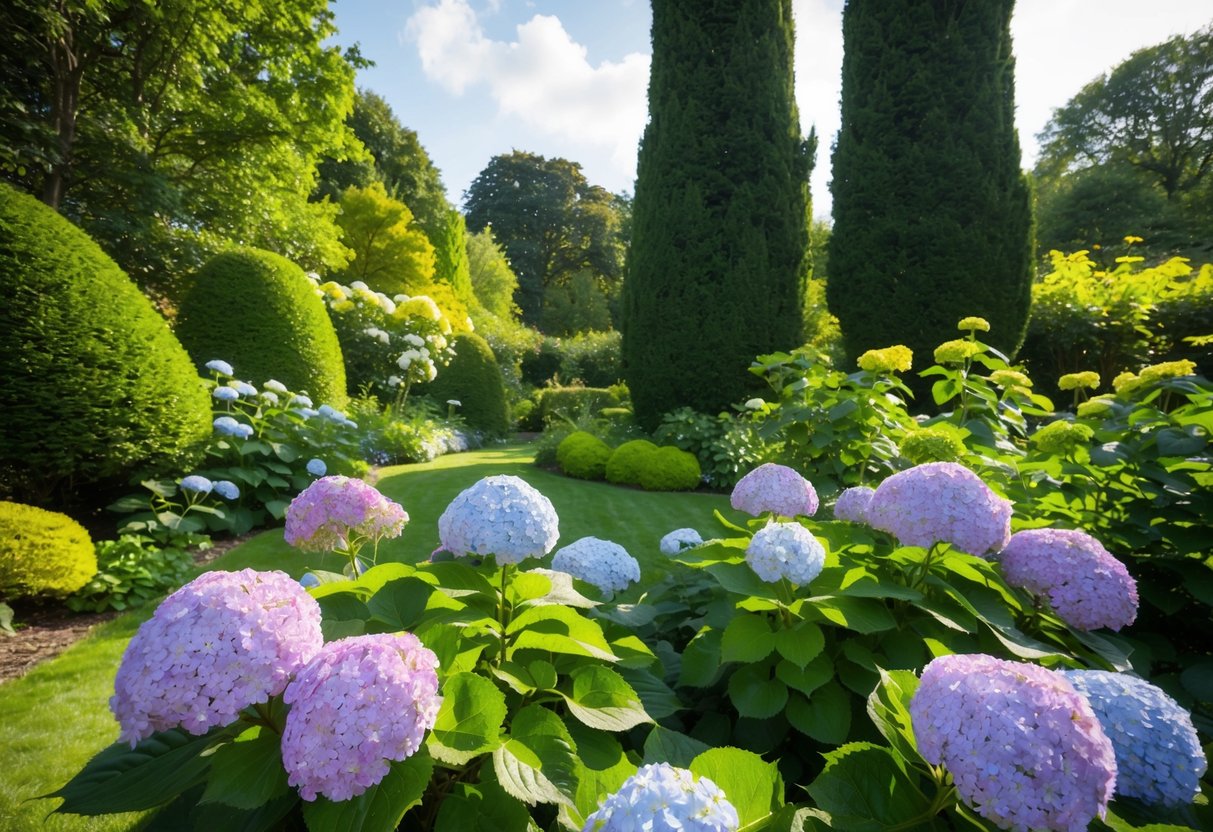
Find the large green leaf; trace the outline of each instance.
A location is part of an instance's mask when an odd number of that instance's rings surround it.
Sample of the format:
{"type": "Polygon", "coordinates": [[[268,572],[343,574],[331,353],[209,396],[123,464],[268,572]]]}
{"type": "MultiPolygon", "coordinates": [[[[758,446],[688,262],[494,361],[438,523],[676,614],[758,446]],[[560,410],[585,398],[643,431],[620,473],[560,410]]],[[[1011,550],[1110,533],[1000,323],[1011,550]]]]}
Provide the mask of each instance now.
{"type": "Polygon", "coordinates": [[[803,668],[799,668],[790,662],[782,659],[776,666],[776,677],[790,688],[808,696],[832,679],[834,675],[834,664],[826,653],[821,653],[807,665],[803,668]]]}
{"type": "Polygon", "coordinates": [[[807,789],[817,806],[830,814],[833,827],[851,832],[879,832],[895,827],[908,829],[914,826],[899,826],[924,815],[930,803],[902,771],[887,748],[866,743],[851,743],[826,754],[826,767],[807,789]]]}
{"type": "Polygon", "coordinates": [[[712,683],[719,672],[721,660],[721,645],[722,631],[705,628],[696,635],[683,651],[679,681],[680,685],[695,687],[705,687],[712,683]]]}
{"type": "Polygon", "coordinates": [[[786,685],[776,678],[772,678],[772,669],[769,663],[747,665],[736,670],[729,679],[728,686],[730,700],[741,716],[763,719],[773,716],[783,709],[788,700],[788,691],[786,685]]]}
{"type": "Polygon", "coordinates": [[[793,727],[817,741],[831,745],[838,745],[845,741],[850,731],[851,715],[850,697],[837,682],[831,682],[816,691],[807,699],[798,693],[791,696],[787,702],[786,715],[793,727]]]}
{"type": "Polygon", "coordinates": [[[881,599],[843,596],[820,596],[809,599],[809,604],[824,618],[836,624],[861,633],[866,634],[892,629],[896,626],[896,621],[881,599]]]}
{"type": "Polygon", "coordinates": [[[432,776],[434,764],[428,753],[424,749],[403,761],[391,763],[388,773],[381,782],[356,797],[338,803],[319,796],[314,802],[303,802],[304,819],[310,832],[393,832],[409,808],[419,804],[432,776]]]}
{"type": "Polygon", "coordinates": [[[366,602],[371,616],[394,630],[415,630],[430,609],[460,609],[462,604],[446,595],[427,582],[417,577],[409,577],[389,581],[366,602]]]}
{"type": "Polygon", "coordinates": [[[254,726],[229,743],[219,748],[213,756],[211,770],[206,789],[200,803],[218,802],[240,809],[253,810],[288,792],[287,774],[283,765],[281,753],[281,736],[260,726],[254,726]]]}
{"type": "Polygon", "coordinates": [[[717,562],[704,567],[720,584],[725,590],[740,595],[771,600],[778,600],[775,585],[764,582],[747,563],[737,563],[717,562]]]}
{"type": "Polygon", "coordinates": [[[571,713],[582,722],[591,727],[609,731],[625,731],[639,724],[652,721],[631,686],[615,670],[599,665],[584,665],[571,672],[572,684],[571,694],[562,692],[571,713]]]}
{"type": "Polygon", "coordinates": [[[693,759],[709,749],[708,745],[682,733],[656,725],[645,740],[643,762],[647,764],[666,762],[677,767],[684,768],[688,767],[693,759]]]}
{"type": "Polygon", "coordinates": [[[481,783],[476,784],[456,783],[452,790],[443,798],[435,824],[435,832],[526,832],[534,828],[527,808],[519,801],[505,792],[495,781],[482,779],[481,783]]]}
{"type": "Polygon", "coordinates": [[[741,827],[745,828],[763,821],[780,810],[783,804],[783,783],[775,763],[767,763],[754,753],[731,747],[712,748],[697,756],[688,767],[695,775],[708,778],[720,788],[738,812],[741,827]]]}
{"type": "Polygon", "coordinates": [[[644,669],[620,668],[619,673],[637,693],[647,714],[653,718],[659,720],[671,715],[685,707],[673,690],[654,674],[644,669]]]}
{"type": "Polygon", "coordinates": [[[585,656],[611,661],[617,658],[611,650],[598,623],[588,619],[573,609],[556,605],[546,605],[528,609],[513,619],[506,631],[513,636],[513,643],[507,655],[508,659],[517,660],[516,655],[519,651],[531,649],[551,653],[560,653],[578,656],[585,656]]]}
{"type": "Polygon", "coordinates": [[[801,620],[792,628],[780,629],[775,635],[775,646],[781,656],[802,669],[820,655],[825,646],[825,639],[820,627],[811,622],[801,620]]]}
{"type": "Polygon", "coordinates": [[[493,752],[493,767],[498,781],[506,792],[530,805],[538,803],[572,804],[576,788],[576,772],[579,764],[576,747],[566,727],[555,713],[539,705],[527,705],[518,711],[511,722],[509,739],[493,752]]]}
{"type": "Polygon", "coordinates": [[[878,729],[902,760],[911,763],[924,762],[918,753],[909,710],[909,704],[918,686],[919,680],[912,672],[901,670],[888,671],[879,667],[880,681],[867,700],[867,713],[878,729]]]}
{"type": "Polygon", "coordinates": [[[505,695],[489,680],[468,671],[449,676],[443,687],[443,700],[429,742],[431,752],[435,758],[447,764],[456,766],[465,764],[478,754],[490,752],[500,744],[500,735],[507,712],[505,695]]]}
{"type": "Polygon", "coordinates": [[[762,615],[742,614],[735,617],[724,630],[721,642],[721,662],[756,662],[766,658],[776,647],[776,638],[767,619],[762,615]]]}

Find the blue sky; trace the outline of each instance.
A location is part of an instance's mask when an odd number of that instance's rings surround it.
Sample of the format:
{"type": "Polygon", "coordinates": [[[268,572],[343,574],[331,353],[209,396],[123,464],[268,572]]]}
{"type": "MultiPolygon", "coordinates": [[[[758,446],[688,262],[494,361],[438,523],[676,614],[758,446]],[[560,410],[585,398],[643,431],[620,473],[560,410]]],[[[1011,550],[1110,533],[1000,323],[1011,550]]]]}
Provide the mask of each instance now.
{"type": "MultiPolygon", "coordinates": [[[[451,200],[459,205],[465,188],[494,155],[518,149],[580,162],[589,181],[615,191],[633,190],[636,147],[646,119],[651,15],[648,0],[335,0],[338,43],[355,43],[377,65],[359,73],[358,84],[384,96],[404,125],[414,130],[442,174],[451,200]]],[[[1200,0],[1019,0],[1012,25],[1017,61],[1017,120],[1026,167],[1036,159],[1035,136],[1053,112],[1094,77],[1111,68],[1134,50],[1201,27],[1213,20],[1213,8],[1200,0]]],[[[797,32],[796,62],[797,97],[804,130],[815,124],[822,140],[812,184],[815,215],[829,215],[829,145],[838,127],[842,0],[793,0],[797,32]]]]}

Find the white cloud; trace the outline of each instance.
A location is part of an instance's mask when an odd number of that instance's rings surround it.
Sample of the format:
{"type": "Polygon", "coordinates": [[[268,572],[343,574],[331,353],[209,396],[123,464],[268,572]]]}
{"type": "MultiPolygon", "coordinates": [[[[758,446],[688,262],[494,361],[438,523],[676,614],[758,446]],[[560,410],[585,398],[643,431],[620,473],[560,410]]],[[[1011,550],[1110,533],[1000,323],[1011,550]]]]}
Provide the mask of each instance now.
{"type": "Polygon", "coordinates": [[[635,172],[637,146],[647,117],[647,88],[650,58],[647,54],[631,53],[618,62],[603,61],[593,66],[584,47],[573,40],[557,17],[538,14],[516,27],[516,41],[487,39],[474,11],[465,0],[442,0],[437,4],[421,8],[410,18],[405,34],[416,43],[425,75],[456,96],[477,85],[486,86],[500,116],[516,118],[538,132],[568,140],[575,147],[566,155],[578,160],[578,148],[607,151],[616,174],[630,182],[635,172]]]}

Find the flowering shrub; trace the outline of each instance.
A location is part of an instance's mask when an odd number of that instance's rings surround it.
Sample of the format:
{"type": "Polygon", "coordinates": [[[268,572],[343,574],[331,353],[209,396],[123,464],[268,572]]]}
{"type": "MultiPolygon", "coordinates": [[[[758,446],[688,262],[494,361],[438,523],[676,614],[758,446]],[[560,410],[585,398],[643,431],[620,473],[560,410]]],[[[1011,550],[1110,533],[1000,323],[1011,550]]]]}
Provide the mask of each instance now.
{"type": "Polygon", "coordinates": [[[681,528],[670,532],[663,536],[659,543],[659,548],[662,553],[668,556],[676,555],[685,550],[693,548],[703,543],[703,539],[697,530],[689,528],[681,528]]]}
{"type": "Polygon", "coordinates": [[[706,777],[696,778],[691,771],[674,767],[665,762],[642,767],[605,800],[600,808],[586,819],[585,832],[624,832],[638,828],[660,832],[736,832],[740,823],[737,811],[717,785],[706,777]]]}
{"type": "Polygon", "coordinates": [[[834,505],[834,515],[836,519],[856,523],[867,523],[867,512],[876,490],[867,486],[856,486],[844,490],[839,496],[834,505]]]}
{"type": "Polygon", "coordinates": [[[615,543],[593,537],[584,537],[556,551],[552,560],[552,568],[594,585],[605,595],[626,589],[628,585],[640,580],[640,569],[638,561],[621,546],[615,543]]]}
{"type": "Polygon", "coordinates": [[[825,553],[824,548],[808,530],[796,523],[770,523],[755,534],[746,550],[746,561],[762,580],[773,583],[785,579],[793,585],[801,586],[806,585],[820,574],[824,565],[825,553]]]}
{"type": "Polygon", "coordinates": [[[287,509],[284,538],[287,543],[304,551],[331,551],[348,557],[351,576],[363,570],[358,556],[363,546],[370,542],[377,552],[379,540],[394,538],[400,535],[410,517],[400,505],[388,499],[372,486],[360,480],[339,476],[327,476],[313,482],[292,501],[287,509]]]}
{"type": "Polygon", "coordinates": [[[732,507],[756,517],[768,514],[790,518],[815,515],[819,504],[817,493],[809,481],[789,467],[766,462],[740,479],[734,488],[730,499],[732,507]]]}
{"type": "Polygon", "coordinates": [[[543,556],[552,550],[558,538],[558,519],[550,501],[524,481],[516,477],[503,475],[483,479],[457,496],[439,518],[439,530],[442,548],[456,555],[495,556],[500,565],[516,564],[527,558],[543,556]]]}

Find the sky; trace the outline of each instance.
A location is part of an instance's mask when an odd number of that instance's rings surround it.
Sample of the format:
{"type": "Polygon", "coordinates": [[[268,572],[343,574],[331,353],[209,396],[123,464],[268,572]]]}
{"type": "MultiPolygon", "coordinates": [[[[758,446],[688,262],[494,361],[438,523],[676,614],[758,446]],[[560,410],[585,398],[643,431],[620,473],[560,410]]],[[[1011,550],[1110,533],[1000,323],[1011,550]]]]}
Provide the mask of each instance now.
{"type": "MultiPolygon", "coordinates": [[[[357,84],[384,97],[404,126],[413,129],[442,175],[450,200],[460,206],[466,188],[493,156],[516,149],[579,162],[589,182],[615,192],[634,192],[637,146],[646,122],[651,13],[648,0],[334,0],[338,44],[355,44],[376,66],[358,72],[357,84]]],[[[1035,137],[1053,113],[1083,87],[1136,50],[1197,29],[1213,21],[1213,3],[1196,0],[1019,0],[1011,23],[1016,63],[1016,119],[1025,167],[1030,168],[1038,155],[1035,137]]],[[[815,125],[821,143],[811,184],[814,215],[829,216],[829,150],[839,126],[842,0],[794,0],[796,97],[804,132],[815,125]]]]}

